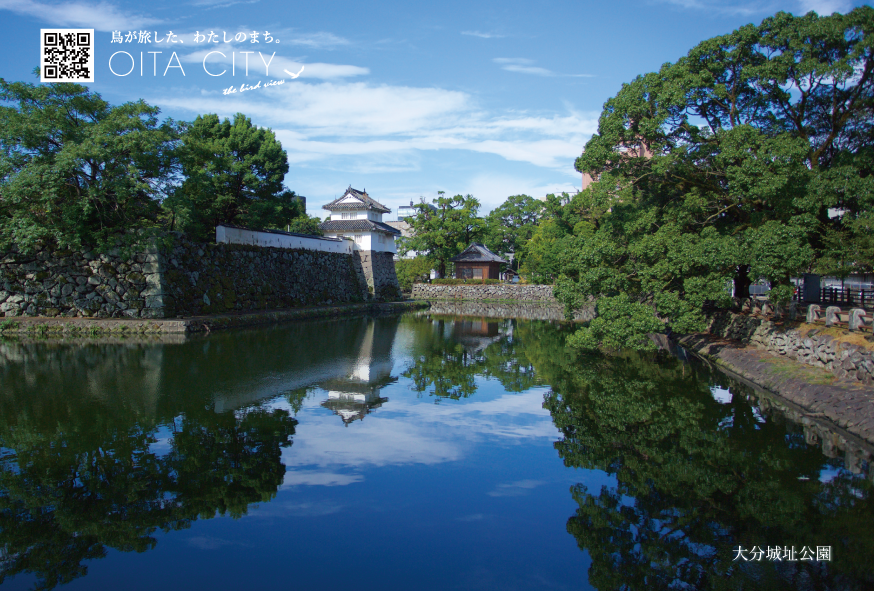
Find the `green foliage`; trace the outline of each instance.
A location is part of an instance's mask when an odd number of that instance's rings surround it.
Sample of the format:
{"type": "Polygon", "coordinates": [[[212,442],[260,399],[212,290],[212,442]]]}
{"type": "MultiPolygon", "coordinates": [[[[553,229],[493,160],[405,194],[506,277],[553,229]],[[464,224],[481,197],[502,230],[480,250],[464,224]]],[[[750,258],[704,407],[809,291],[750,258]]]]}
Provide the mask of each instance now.
{"type": "Polygon", "coordinates": [[[479,240],[485,230],[485,221],[477,217],[479,202],[471,195],[463,196],[445,197],[441,190],[437,199],[433,200],[436,210],[432,209],[423,203],[417,205],[417,214],[407,220],[411,227],[412,238],[398,238],[398,252],[402,256],[410,252],[415,252],[429,259],[442,277],[446,277],[450,259],[456,256],[472,243],[479,240]]]}
{"type": "Polygon", "coordinates": [[[287,231],[316,236],[323,236],[323,233],[319,226],[322,223],[319,217],[313,216],[309,216],[302,212],[301,215],[291,220],[287,227],[287,231]]]}
{"type": "Polygon", "coordinates": [[[428,280],[432,267],[432,262],[426,257],[420,256],[409,259],[400,259],[395,262],[395,269],[399,284],[402,290],[407,292],[411,291],[414,282],[428,280]]]}
{"type": "Polygon", "coordinates": [[[437,402],[447,399],[456,400],[474,395],[477,391],[476,376],[482,376],[497,379],[507,391],[520,392],[543,382],[535,374],[533,367],[522,351],[522,343],[506,325],[513,321],[483,320],[478,318],[448,317],[407,318],[405,328],[415,335],[414,356],[413,362],[402,375],[413,381],[412,390],[436,397],[437,402]],[[484,339],[491,341],[484,348],[476,347],[484,339]]]}
{"type": "Polygon", "coordinates": [[[548,284],[554,283],[561,271],[562,252],[567,248],[570,241],[570,235],[560,222],[554,219],[545,219],[538,225],[524,248],[522,262],[518,272],[531,283],[548,284]]]}
{"type": "Polygon", "coordinates": [[[221,120],[214,114],[199,116],[181,134],[178,152],[184,180],[165,205],[171,216],[173,226],[201,240],[210,240],[214,235],[214,226],[221,224],[230,224],[254,229],[284,228],[303,213],[302,207],[295,194],[283,187],[283,180],[288,170],[287,155],[270,129],[256,127],[245,115],[238,113],[233,120],[221,120]]]}
{"type": "Polygon", "coordinates": [[[578,507],[567,523],[567,530],[592,559],[588,582],[597,589],[689,588],[700,589],[798,589],[798,581],[809,581],[809,588],[858,588],[846,576],[870,580],[872,559],[871,537],[867,530],[874,508],[871,485],[861,476],[830,466],[838,477],[822,483],[819,478],[825,459],[818,448],[806,445],[802,429],[770,415],[765,421],[744,398],[751,391],[719,374],[666,357],[651,359],[632,353],[614,356],[578,355],[572,363],[554,361],[552,355],[536,355],[526,349],[536,368],[554,386],[544,402],[562,436],[554,446],[567,467],[604,471],[616,479],[616,484],[593,492],[580,483],[569,491],[578,507]],[[738,569],[734,549],[782,545],[792,540],[819,539],[809,544],[832,545],[833,561],[824,568],[814,562],[751,562],[738,569]],[[711,397],[710,386],[731,389],[732,402],[722,405],[711,397]]]}
{"type": "Polygon", "coordinates": [[[518,269],[519,261],[519,255],[533,235],[544,209],[544,203],[527,195],[515,195],[509,197],[502,205],[492,211],[485,219],[485,231],[484,244],[492,251],[502,256],[514,255],[513,267],[518,269]]]}
{"type": "Polygon", "coordinates": [[[606,103],[597,130],[575,167],[599,179],[554,215],[556,228],[543,228],[543,239],[535,233],[527,249],[535,254],[531,264],[545,278],[560,271],[557,294],[572,309],[591,296],[605,299],[599,307],[613,310],[614,322],[594,323],[572,342],[580,346],[646,344],[643,332],[657,325],[642,320],[647,307],[664,322],[659,331],[685,332],[703,329],[703,304],[728,305],[732,279],[741,296],[746,275],[771,281],[773,301],[785,302],[791,293],[790,278],[815,268],[847,271],[871,268],[871,215],[874,186],[871,141],[874,136],[874,54],[871,50],[874,9],[862,6],[845,15],[795,17],[784,13],[701,43],[677,62],[635,79],[606,103]]]}
{"type": "Polygon", "coordinates": [[[65,248],[106,243],[115,233],[134,228],[153,227],[159,224],[160,203],[166,193],[173,166],[172,148],[177,136],[177,127],[171,120],[159,125],[157,118],[159,110],[141,101],[113,107],[82,85],[10,83],[0,80],[0,153],[0,248],[15,242],[24,251],[31,251],[41,242],[52,241],[65,248]]]}

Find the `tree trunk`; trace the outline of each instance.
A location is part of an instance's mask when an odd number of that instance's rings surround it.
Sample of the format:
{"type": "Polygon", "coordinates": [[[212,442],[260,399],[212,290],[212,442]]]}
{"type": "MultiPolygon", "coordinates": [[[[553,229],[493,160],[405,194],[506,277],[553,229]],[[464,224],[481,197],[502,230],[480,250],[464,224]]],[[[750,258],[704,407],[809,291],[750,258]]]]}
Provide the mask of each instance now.
{"type": "Polygon", "coordinates": [[[737,267],[734,279],[734,298],[745,299],[750,297],[749,289],[752,282],[748,274],[751,268],[749,265],[742,264],[737,267]]]}

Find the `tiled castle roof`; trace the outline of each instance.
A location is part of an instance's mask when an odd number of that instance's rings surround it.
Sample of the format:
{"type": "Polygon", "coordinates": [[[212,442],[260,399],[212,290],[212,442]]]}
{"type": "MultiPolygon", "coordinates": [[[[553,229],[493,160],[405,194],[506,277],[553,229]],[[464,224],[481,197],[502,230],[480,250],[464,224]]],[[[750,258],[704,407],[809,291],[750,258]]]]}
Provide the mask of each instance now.
{"type": "Polygon", "coordinates": [[[366,191],[358,191],[350,186],[344,194],[339,198],[323,206],[323,209],[334,211],[341,210],[372,210],[383,213],[391,213],[390,209],[379,203],[367,195],[366,191]],[[349,196],[351,196],[359,201],[356,203],[340,203],[349,196]]]}
{"type": "Polygon", "coordinates": [[[363,219],[355,220],[331,220],[321,223],[319,227],[324,232],[361,231],[376,231],[396,236],[400,236],[402,232],[384,223],[363,219]]]}

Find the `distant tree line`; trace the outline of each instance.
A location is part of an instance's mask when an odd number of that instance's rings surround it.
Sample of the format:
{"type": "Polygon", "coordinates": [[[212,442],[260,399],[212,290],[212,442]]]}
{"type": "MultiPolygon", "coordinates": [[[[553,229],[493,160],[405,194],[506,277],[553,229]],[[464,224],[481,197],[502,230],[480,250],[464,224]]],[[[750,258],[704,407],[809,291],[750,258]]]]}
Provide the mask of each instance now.
{"type": "Polygon", "coordinates": [[[80,84],[35,84],[0,80],[0,249],[13,243],[25,250],[32,250],[40,243],[52,242],[64,248],[106,244],[128,230],[145,229],[180,230],[199,240],[211,240],[216,224],[231,224],[259,229],[270,228],[317,231],[317,223],[307,217],[295,193],[282,184],[289,169],[286,153],[270,129],[257,127],[243,113],[225,121],[213,114],[199,116],[192,122],[158,121],[159,109],[140,101],[114,106],[80,84]]]}

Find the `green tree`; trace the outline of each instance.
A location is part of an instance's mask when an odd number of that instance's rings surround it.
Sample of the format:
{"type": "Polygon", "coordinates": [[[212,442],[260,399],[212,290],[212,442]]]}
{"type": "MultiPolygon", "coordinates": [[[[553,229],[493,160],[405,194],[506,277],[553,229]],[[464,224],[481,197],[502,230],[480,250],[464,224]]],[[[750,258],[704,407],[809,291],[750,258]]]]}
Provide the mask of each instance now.
{"type": "Polygon", "coordinates": [[[76,84],[52,84],[38,85],[0,80],[0,182],[0,248],[15,242],[23,250],[33,250],[39,242],[53,241],[63,247],[77,248],[107,242],[112,235],[128,229],[156,226],[159,222],[160,202],[166,194],[173,167],[173,145],[178,133],[173,121],[158,124],[159,109],[140,101],[112,107],[96,93],[76,84]]]}
{"type": "Polygon", "coordinates": [[[519,256],[523,249],[534,233],[543,211],[544,203],[525,194],[511,196],[500,206],[492,211],[486,218],[485,245],[491,250],[503,256],[514,254],[512,264],[514,269],[519,269],[519,256]]]}
{"type": "Polygon", "coordinates": [[[184,180],[166,204],[171,216],[173,225],[202,240],[212,239],[215,225],[228,224],[258,229],[284,228],[303,213],[301,205],[295,194],[283,186],[284,177],[289,170],[286,153],[270,129],[257,127],[244,115],[238,112],[232,123],[229,119],[221,120],[214,114],[199,116],[182,132],[178,152],[184,180]]]}
{"type": "Polygon", "coordinates": [[[639,321],[646,316],[659,316],[662,331],[688,332],[704,328],[703,304],[729,305],[729,285],[733,278],[740,296],[749,277],[771,280],[773,301],[786,302],[791,294],[790,277],[816,267],[828,251],[825,235],[843,235],[859,268],[869,267],[871,212],[874,195],[870,141],[874,127],[874,8],[860,7],[845,15],[796,17],[783,13],[697,45],[686,57],[631,82],[606,103],[597,130],[575,167],[600,179],[568,206],[582,222],[574,225],[574,240],[564,255],[557,295],[573,308],[587,296],[599,297],[598,307],[613,308],[613,321],[596,331],[585,327],[574,342],[587,347],[599,343],[609,331],[614,345],[639,347],[646,342],[640,330],[651,330],[653,323],[639,321]]]}
{"type": "Polygon", "coordinates": [[[420,256],[409,259],[400,259],[395,262],[395,268],[400,287],[404,291],[411,291],[413,283],[427,279],[430,275],[432,264],[428,257],[420,256]]]}
{"type": "Polygon", "coordinates": [[[321,219],[315,216],[309,216],[304,213],[301,215],[291,220],[287,227],[288,231],[303,234],[318,236],[322,236],[323,234],[322,230],[320,229],[321,219]]]}
{"type": "Polygon", "coordinates": [[[417,213],[408,219],[411,229],[412,237],[399,239],[398,251],[402,256],[409,252],[414,251],[429,259],[442,277],[446,277],[447,263],[472,243],[480,239],[484,232],[485,221],[477,216],[480,203],[471,195],[463,196],[445,197],[441,190],[438,197],[433,202],[437,209],[433,209],[424,203],[416,205],[417,213]]]}

